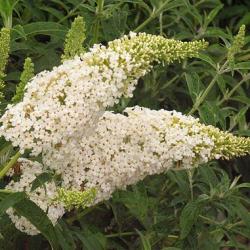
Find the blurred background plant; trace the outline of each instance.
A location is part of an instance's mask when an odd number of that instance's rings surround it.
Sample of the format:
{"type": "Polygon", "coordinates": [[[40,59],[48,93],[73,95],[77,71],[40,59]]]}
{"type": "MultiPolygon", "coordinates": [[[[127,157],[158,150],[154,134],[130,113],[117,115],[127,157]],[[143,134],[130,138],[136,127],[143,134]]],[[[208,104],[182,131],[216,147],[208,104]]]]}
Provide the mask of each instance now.
{"type": "MultiPolygon", "coordinates": [[[[119,112],[128,106],[137,105],[158,109],[176,110],[199,117],[203,123],[213,125],[238,135],[249,136],[250,107],[250,38],[248,29],[250,22],[250,2],[246,0],[113,0],[54,0],[50,1],[36,0],[1,0],[0,5],[1,22],[0,59],[0,88],[3,98],[0,108],[2,113],[7,103],[15,103],[21,100],[26,83],[34,74],[52,67],[97,43],[106,43],[131,31],[152,33],[183,40],[206,39],[210,44],[207,50],[201,54],[199,59],[188,60],[167,67],[163,65],[157,66],[152,72],[142,79],[132,99],[122,99],[114,109],[119,112]]],[[[171,171],[163,175],[150,177],[125,191],[116,192],[112,200],[91,208],[71,212],[54,228],[49,228],[48,223],[40,221],[41,211],[36,207],[30,208],[30,204],[22,194],[9,194],[1,190],[0,195],[0,249],[51,249],[48,241],[60,249],[142,249],[146,250],[157,249],[171,250],[188,249],[249,249],[250,231],[250,181],[249,156],[232,161],[213,162],[192,171],[171,171]],[[4,212],[10,206],[14,206],[22,214],[38,226],[43,235],[31,237],[16,230],[4,212]]],[[[16,150],[1,138],[0,151],[0,170],[3,171],[16,150]]],[[[37,179],[36,185],[41,185],[51,177],[47,173],[37,179]]],[[[0,187],[4,188],[9,179],[5,177],[0,182],[0,187]]]]}

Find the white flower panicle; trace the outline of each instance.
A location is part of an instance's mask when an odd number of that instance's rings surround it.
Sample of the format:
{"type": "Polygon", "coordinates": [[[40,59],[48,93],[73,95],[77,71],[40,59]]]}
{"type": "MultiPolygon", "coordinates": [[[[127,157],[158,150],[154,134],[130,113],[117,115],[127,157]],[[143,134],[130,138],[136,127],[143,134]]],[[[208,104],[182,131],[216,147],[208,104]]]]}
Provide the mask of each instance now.
{"type": "MultiPolygon", "coordinates": [[[[45,212],[46,212],[48,217],[55,226],[58,219],[64,215],[65,211],[64,206],[59,202],[52,201],[57,197],[57,188],[54,182],[47,182],[42,186],[32,190],[32,184],[36,177],[43,173],[45,170],[42,164],[22,158],[19,161],[21,173],[20,180],[16,181],[12,180],[5,188],[17,192],[26,192],[29,197],[29,199],[35,203],[45,212]]],[[[8,208],[7,213],[12,221],[15,225],[17,229],[21,231],[31,235],[35,235],[39,233],[35,226],[30,223],[26,218],[17,214],[13,208],[8,208]]]]}
{"type": "MultiPolygon", "coordinates": [[[[73,207],[87,207],[110,198],[115,190],[124,189],[129,185],[136,183],[149,175],[158,174],[171,169],[189,169],[213,159],[226,158],[236,155],[243,155],[250,151],[250,140],[245,138],[239,138],[210,126],[206,126],[200,123],[198,119],[183,115],[179,112],[162,110],[156,111],[147,108],[136,107],[125,109],[124,114],[116,114],[106,111],[100,119],[91,135],[70,139],[67,144],[54,149],[43,155],[44,169],[40,163],[27,161],[23,175],[19,182],[11,182],[6,188],[16,191],[25,191],[35,203],[44,210],[48,209],[48,215],[55,224],[56,219],[61,217],[64,212],[61,201],[64,205],[65,211],[73,207]],[[47,183],[46,187],[52,192],[50,196],[45,196],[47,190],[36,189],[40,194],[30,192],[31,182],[45,169],[55,171],[61,178],[60,186],[55,187],[53,183],[47,183]]],[[[30,234],[34,234],[38,232],[25,218],[19,219],[10,208],[9,213],[17,228],[30,234]]]]}
{"type": "Polygon", "coordinates": [[[19,146],[21,153],[26,149],[30,149],[34,155],[49,151],[53,148],[58,147],[67,143],[68,139],[82,137],[90,127],[95,126],[97,120],[102,114],[106,107],[110,107],[117,103],[122,95],[131,97],[138,79],[147,73],[151,68],[153,63],[163,61],[170,63],[174,60],[179,60],[188,57],[192,57],[197,55],[199,50],[204,49],[208,43],[203,41],[187,42],[183,42],[143,33],[138,35],[131,33],[130,35],[114,41],[110,42],[108,46],[96,45],[92,48],[90,52],[86,53],[80,57],[76,57],[72,60],[65,61],[62,65],[56,67],[50,72],[44,71],[33,78],[27,85],[23,101],[15,105],[9,105],[6,112],[0,120],[2,124],[0,132],[6,139],[12,142],[14,146],[19,146]]]}
{"type": "Polygon", "coordinates": [[[162,110],[156,111],[145,108],[137,107],[124,109],[125,115],[106,112],[100,119],[95,130],[91,136],[79,138],[79,140],[70,140],[68,144],[51,151],[43,157],[44,164],[49,166],[62,176],[62,186],[67,189],[82,190],[93,188],[96,190],[96,198],[94,203],[110,198],[113,192],[117,189],[124,189],[128,185],[134,184],[148,175],[158,174],[169,169],[191,168],[212,159],[224,158],[228,158],[236,152],[235,155],[243,155],[250,151],[250,140],[245,138],[239,138],[210,126],[206,126],[200,123],[199,120],[192,117],[183,115],[175,111],[168,111],[162,110]],[[223,142],[223,140],[226,136],[231,138],[223,142]],[[233,149],[238,142],[236,151],[233,149]]]}

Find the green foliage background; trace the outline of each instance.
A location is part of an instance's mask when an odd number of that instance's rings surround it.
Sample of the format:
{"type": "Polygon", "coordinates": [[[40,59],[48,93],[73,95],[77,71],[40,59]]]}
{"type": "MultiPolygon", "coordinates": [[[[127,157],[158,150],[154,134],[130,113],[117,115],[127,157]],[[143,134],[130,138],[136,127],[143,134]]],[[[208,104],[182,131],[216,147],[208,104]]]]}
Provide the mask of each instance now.
{"type": "MultiPolygon", "coordinates": [[[[167,67],[160,65],[140,81],[133,99],[122,99],[114,110],[121,111],[127,106],[138,105],[158,109],[173,109],[199,117],[203,123],[210,124],[238,135],[249,136],[250,107],[250,37],[248,28],[250,24],[250,0],[119,0],[19,0],[0,0],[1,27],[11,28],[11,41],[10,56],[6,72],[4,93],[6,98],[1,104],[1,111],[11,100],[19,83],[24,61],[28,56],[33,60],[36,74],[44,69],[49,70],[60,63],[66,34],[76,16],[84,16],[86,32],[85,48],[87,49],[95,43],[105,43],[131,31],[142,31],[188,41],[205,38],[210,44],[208,49],[200,55],[199,59],[188,60],[167,67]],[[228,57],[228,52],[235,42],[234,37],[243,23],[246,25],[245,47],[228,57]]],[[[146,250],[213,249],[250,249],[250,200],[249,196],[250,178],[249,157],[232,161],[212,162],[190,172],[183,171],[169,172],[163,175],[150,177],[125,191],[116,192],[111,200],[92,208],[69,212],[54,229],[41,212],[29,201],[17,203],[27,199],[20,193],[10,195],[0,191],[0,249],[51,249],[50,244],[59,249],[86,249],[90,250],[109,249],[142,249],[146,250]],[[31,237],[16,230],[4,212],[6,208],[12,205],[25,216],[38,226],[43,235],[31,237]]],[[[2,166],[14,152],[11,147],[6,148],[3,140],[0,146],[0,162],[2,166]]],[[[0,180],[0,187],[4,187],[8,179],[0,180]]]]}

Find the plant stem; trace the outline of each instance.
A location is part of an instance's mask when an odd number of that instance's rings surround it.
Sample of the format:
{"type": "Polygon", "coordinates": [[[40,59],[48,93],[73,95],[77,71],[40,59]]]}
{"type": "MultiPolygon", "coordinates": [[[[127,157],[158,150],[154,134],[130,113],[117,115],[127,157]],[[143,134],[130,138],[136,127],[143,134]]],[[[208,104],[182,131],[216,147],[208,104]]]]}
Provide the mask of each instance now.
{"type": "Polygon", "coordinates": [[[0,172],[0,179],[3,178],[10,168],[12,168],[17,161],[18,159],[21,155],[21,153],[19,152],[17,152],[5,166],[0,172]]]}
{"type": "Polygon", "coordinates": [[[6,28],[11,29],[12,27],[12,15],[10,15],[10,16],[6,18],[5,22],[5,26],[6,28]]]}
{"type": "Polygon", "coordinates": [[[78,213],[74,216],[67,219],[66,220],[68,224],[71,224],[75,221],[80,219],[90,212],[96,207],[94,206],[95,207],[90,207],[83,210],[82,212],[78,213]]]}
{"type": "Polygon", "coordinates": [[[165,90],[167,88],[179,78],[183,77],[181,76],[183,75],[180,76],[178,75],[174,77],[165,84],[161,89],[161,90],[165,90]]]}
{"type": "Polygon", "coordinates": [[[97,5],[97,13],[101,13],[103,11],[104,3],[105,0],[98,0],[97,5]]]}
{"type": "Polygon", "coordinates": [[[139,32],[141,30],[149,23],[162,13],[164,8],[166,7],[169,2],[170,1],[166,0],[166,2],[165,2],[157,9],[156,10],[154,9],[149,17],[141,24],[133,31],[135,32],[139,32]]]}
{"type": "Polygon", "coordinates": [[[122,232],[124,233],[119,233],[107,235],[105,235],[105,237],[110,238],[119,237],[123,236],[127,236],[136,235],[136,233],[132,232],[122,232]]]}
{"type": "Polygon", "coordinates": [[[192,170],[187,170],[188,177],[189,181],[190,191],[191,200],[192,202],[194,197],[193,190],[193,181],[192,176],[193,178],[192,170]]]}
{"type": "Polygon", "coordinates": [[[159,19],[160,29],[160,35],[163,35],[163,13],[160,13],[159,19]]]}
{"type": "Polygon", "coordinates": [[[198,97],[194,104],[192,108],[188,113],[188,115],[190,115],[194,113],[196,111],[206,98],[209,93],[213,87],[217,80],[218,76],[222,74],[226,67],[228,62],[226,61],[220,69],[218,70],[217,71],[213,78],[206,89],[205,90],[200,97],[198,97]]]}
{"type": "Polygon", "coordinates": [[[97,1],[96,14],[96,22],[94,26],[93,37],[93,44],[97,43],[98,41],[99,34],[100,24],[100,20],[101,14],[103,11],[104,4],[104,0],[99,0],[97,1]]]}
{"type": "Polygon", "coordinates": [[[250,74],[248,74],[244,76],[241,81],[238,82],[230,92],[225,94],[221,100],[219,101],[218,105],[220,105],[224,102],[228,100],[233,94],[242,84],[243,83],[248,80],[250,79],[250,74]]]}
{"type": "Polygon", "coordinates": [[[207,223],[211,224],[212,225],[219,225],[221,224],[205,216],[201,215],[199,215],[199,217],[207,221],[207,223]]]}
{"type": "Polygon", "coordinates": [[[70,10],[68,14],[58,21],[59,24],[62,23],[62,22],[75,14],[75,12],[81,5],[82,4],[86,1],[84,0],[82,0],[82,1],[71,10],[70,10]]]}
{"type": "Polygon", "coordinates": [[[4,193],[9,194],[14,192],[12,190],[4,189],[0,189],[0,193],[4,193]]]}

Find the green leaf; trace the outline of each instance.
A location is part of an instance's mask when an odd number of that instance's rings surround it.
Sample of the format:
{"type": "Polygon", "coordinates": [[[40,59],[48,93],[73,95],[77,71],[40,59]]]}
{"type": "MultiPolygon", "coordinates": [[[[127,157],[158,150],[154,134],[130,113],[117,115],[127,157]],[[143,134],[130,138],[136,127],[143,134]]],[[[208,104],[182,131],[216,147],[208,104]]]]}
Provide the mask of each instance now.
{"type": "Polygon", "coordinates": [[[106,246],[106,239],[104,235],[102,233],[98,232],[93,232],[93,231],[86,228],[81,233],[77,232],[75,232],[75,234],[83,244],[84,248],[84,249],[89,250],[94,250],[92,249],[98,250],[102,250],[107,249],[106,246]]]}
{"type": "Polygon", "coordinates": [[[238,132],[237,130],[237,135],[242,136],[246,136],[250,137],[250,130],[239,130],[238,132]]]}
{"type": "Polygon", "coordinates": [[[0,151],[0,166],[4,165],[9,159],[11,156],[13,152],[13,146],[9,143],[7,143],[0,151]]]}
{"type": "Polygon", "coordinates": [[[249,229],[250,227],[250,213],[245,206],[244,206],[239,202],[241,201],[234,200],[236,201],[232,204],[235,209],[235,211],[237,211],[238,216],[242,219],[249,229]]]}
{"type": "MultiPolygon", "coordinates": [[[[237,124],[242,123],[240,122],[246,123],[246,112],[250,109],[248,108],[250,107],[246,106],[242,108],[238,111],[238,113],[233,117],[232,118],[232,126],[235,126],[237,124]]],[[[247,128],[247,124],[245,124],[246,126],[247,128]]],[[[242,129],[241,127],[240,129],[242,129]]]]}
{"type": "Polygon", "coordinates": [[[236,188],[250,188],[250,183],[243,183],[238,185],[237,184],[236,188]]]}
{"type": "Polygon", "coordinates": [[[192,15],[194,17],[195,21],[197,21],[200,26],[202,25],[202,16],[199,12],[197,8],[196,8],[187,1],[185,1],[186,3],[187,8],[188,6],[189,14],[192,15]]]}
{"type": "Polygon", "coordinates": [[[238,27],[238,28],[242,25],[249,25],[250,23],[250,14],[248,10],[244,16],[243,14],[243,16],[240,21],[239,21],[237,25],[238,27]]]}
{"type": "Polygon", "coordinates": [[[192,201],[185,206],[181,213],[180,218],[180,227],[181,233],[180,238],[183,239],[187,237],[193,226],[196,222],[200,213],[201,208],[199,203],[196,201],[192,201]]]}
{"type": "Polygon", "coordinates": [[[76,249],[75,241],[74,236],[74,231],[71,231],[67,225],[67,224],[62,221],[64,220],[59,220],[61,221],[58,221],[55,227],[55,231],[57,236],[58,242],[60,242],[60,247],[61,245],[62,250],[69,250],[76,249]]]}
{"type": "Polygon", "coordinates": [[[52,177],[50,173],[45,173],[47,172],[43,173],[37,176],[35,180],[32,183],[31,192],[32,192],[39,187],[43,186],[45,183],[51,181],[53,177],[52,177]]]}
{"type": "Polygon", "coordinates": [[[196,57],[200,59],[201,59],[201,60],[206,62],[211,65],[214,69],[217,69],[216,63],[214,62],[212,58],[208,55],[203,53],[198,53],[200,54],[196,57]]]}
{"type": "Polygon", "coordinates": [[[166,247],[162,249],[160,250],[183,250],[181,248],[171,247],[166,247]]]}
{"type": "Polygon", "coordinates": [[[59,20],[63,18],[64,16],[63,12],[51,7],[46,6],[42,6],[38,9],[46,11],[53,16],[54,16],[59,20]]]}
{"type": "Polygon", "coordinates": [[[130,213],[134,216],[146,227],[152,225],[148,225],[148,215],[150,210],[153,209],[155,200],[149,197],[148,197],[146,189],[143,185],[139,185],[134,187],[133,188],[133,192],[127,191],[125,192],[121,191],[120,193],[120,197],[116,200],[120,202],[121,202],[129,209],[130,213]]]}
{"type": "Polygon", "coordinates": [[[234,69],[236,70],[237,68],[237,70],[244,69],[249,70],[250,68],[250,62],[240,62],[242,63],[238,63],[234,65],[234,69]]]}
{"type": "Polygon", "coordinates": [[[223,7],[223,4],[221,4],[219,5],[212,10],[205,19],[205,25],[206,27],[212,22],[219,12],[223,7]]]}
{"type": "Polygon", "coordinates": [[[230,100],[232,100],[240,102],[246,104],[250,106],[250,98],[246,96],[234,96],[236,97],[231,97],[230,100]]]}
{"type": "Polygon", "coordinates": [[[151,5],[155,8],[159,8],[161,5],[163,1],[161,0],[150,0],[151,5]]]}
{"type": "Polygon", "coordinates": [[[63,39],[64,39],[65,35],[67,31],[67,28],[64,26],[55,22],[34,22],[32,23],[23,25],[22,28],[22,32],[19,32],[21,29],[20,25],[14,27],[14,29],[12,31],[12,36],[11,34],[12,41],[14,41],[21,38],[30,36],[34,36],[39,34],[53,36],[63,39]],[[18,31],[15,30],[18,28],[18,31]]]}
{"type": "Polygon", "coordinates": [[[224,94],[225,94],[227,90],[226,89],[226,82],[223,76],[224,75],[218,75],[217,80],[218,85],[220,89],[224,96],[224,94]]]}
{"type": "Polygon", "coordinates": [[[105,30],[104,34],[104,38],[107,40],[112,40],[116,38],[121,36],[124,32],[126,28],[126,23],[128,14],[127,11],[124,11],[120,10],[122,11],[117,11],[113,13],[112,17],[107,20],[105,20],[101,22],[103,30],[105,30]]]}
{"type": "Polygon", "coordinates": [[[148,238],[149,237],[144,236],[139,230],[135,229],[135,230],[139,235],[142,243],[143,249],[144,250],[150,250],[152,249],[151,246],[150,242],[148,238]]]}
{"type": "Polygon", "coordinates": [[[10,28],[11,28],[12,24],[12,13],[14,9],[15,6],[19,0],[1,0],[0,3],[0,15],[2,16],[4,24],[5,27],[10,28]]]}
{"type": "Polygon", "coordinates": [[[187,173],[186,171],[169,171],[166,173],[168,177],[172,182],[177,184],[178,185],[178,189],[181,194],[187,199],[189,198],[189,193],[186,191],[189,190],[189,182],[188,178],[187,173]]]}
{"type": "Polygon", "coordinates": [[[31,222],[47,239],[50,243],[54,250],[59,248],[57,239],[55,231],[52,223],[49,219],[44,211],[33,202],[28,199],[23,199],[18,203],[13,206],[13,207],[17,213],[21,216],[23,216],[31,222]]]}
{"type": "Polygon", "coordinates": [[[219,36],[225,43],[225,39],[229,39],[232,37],[226,33],[221,29],[216,27],[210,27],[206,30],[208,31],[203,35],[206,37],[214,37],[218,38],[219,36]]]}
{"type": "Polygon", "coordinates": [[[215,103],[208,102],[204,102],[200,107],[199,110],[199,114],[201,118],[204,123],[212,125],[216,125],[216,124],[218,120],[218,108],[215,104],[215,103]]]}
{"type": "Polygon", "coordinates": [[[186,73],[185,72],[185,77],[187,82],[189,93],[192,99],[193,103],[195,103],[196,99],[200,96],[203,89],[203,87],[198,74],[193,72],[192,74],[186,73]]]}
{"type": "Polygon", "coordinates": [[[25,199],[26,195],[24,192],[18,192],[14,193],[11,193],[6,196],[0,203],[0,216],[9,208],[13,206],[18,203],[24,199],[25,199]]]}

